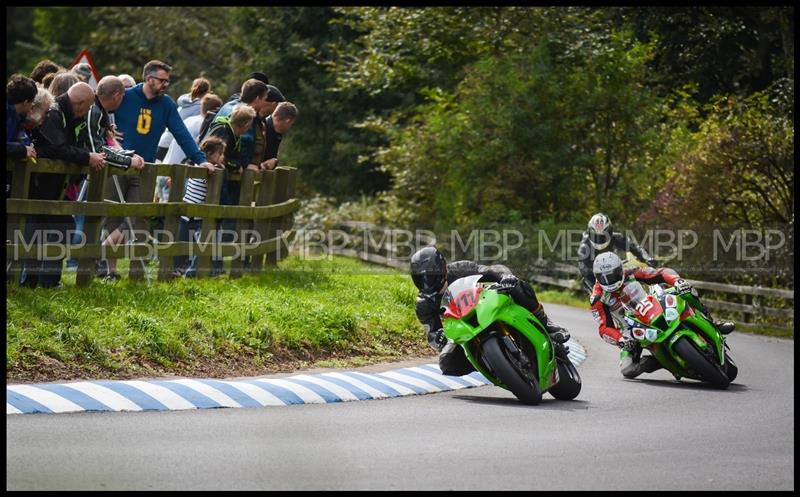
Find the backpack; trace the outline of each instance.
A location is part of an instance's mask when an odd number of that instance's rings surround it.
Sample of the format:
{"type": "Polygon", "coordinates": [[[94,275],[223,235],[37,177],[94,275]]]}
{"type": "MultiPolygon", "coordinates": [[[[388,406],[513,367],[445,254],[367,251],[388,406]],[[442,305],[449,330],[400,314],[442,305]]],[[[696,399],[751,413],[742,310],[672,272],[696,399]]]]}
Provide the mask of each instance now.
{"type": "Polygon", "coordinates": [[[206,138],[211,126],[214,121],[216,116],[216,112],[208,112],[203,121],[200,131],[198,135],[197,140],[198,145],[202,143],[202,141],[206,138]]]}

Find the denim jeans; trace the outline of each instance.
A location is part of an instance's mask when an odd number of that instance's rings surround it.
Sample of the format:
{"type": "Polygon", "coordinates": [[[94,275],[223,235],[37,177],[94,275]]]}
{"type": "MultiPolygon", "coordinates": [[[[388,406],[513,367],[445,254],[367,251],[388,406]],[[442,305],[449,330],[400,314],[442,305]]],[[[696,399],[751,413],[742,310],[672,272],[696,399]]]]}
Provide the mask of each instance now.
{"type": "MultiPolygon", "coordinates": [[[[83,236],[85,236],[84,230],[85,220],[85,215],[75,215],[71,217],[73,217],[75,225],[75,231],[72,235],[70,242],[71,244],[76,245],[81,243],[83,236]]],[[[76,267],[78,263],[77,259],[71,258],[67,262],[67,267],[76,267]]]]}
{"type": "MultiPolygon", "coordinates": [[[[202,220],[195,218],[189,221],[181,218],[178,233],[178,241],[190,241],[190,237],[195,240],[199,240],[202,220]]],[[[196,275],[197,267],[197,256],[182,255],[173,257],[173,265],[175,270],[179,269],[186,268],[185,275],[191,277],[196,275]]]]}

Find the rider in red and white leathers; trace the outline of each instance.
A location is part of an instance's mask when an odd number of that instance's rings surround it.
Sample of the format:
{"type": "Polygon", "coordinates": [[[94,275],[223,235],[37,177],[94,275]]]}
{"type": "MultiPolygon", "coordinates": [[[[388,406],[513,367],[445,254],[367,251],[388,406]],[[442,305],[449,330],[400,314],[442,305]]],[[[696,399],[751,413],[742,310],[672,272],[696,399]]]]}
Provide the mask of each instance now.
{"type": "Polygon", "coordinates": [[[599,255],[594,264],[593,269],[596,280],[590,296],[593,317],[598,322],[599,334],[605,341],[622,349],[620,355],[620,364],[623,377],[634,378],[644,372],[652,372],[662,367],[653,356],[647,356],[640,361],[641,349],[637,341],[625,336],[615,321],[624,324],[623,304],[626,297],[622,290],[627,283],[634,281],[647,284],[665,284],[676,288],[677,292],[696,310],[704,314],[721,333],[727,334],[734,330],[734,324],[730,322],[715,322],[699,299],[696,290],[674,270],[666,267],[656,269],[647,267],[623,269],[621,260],[613,252],[599,255]]]}

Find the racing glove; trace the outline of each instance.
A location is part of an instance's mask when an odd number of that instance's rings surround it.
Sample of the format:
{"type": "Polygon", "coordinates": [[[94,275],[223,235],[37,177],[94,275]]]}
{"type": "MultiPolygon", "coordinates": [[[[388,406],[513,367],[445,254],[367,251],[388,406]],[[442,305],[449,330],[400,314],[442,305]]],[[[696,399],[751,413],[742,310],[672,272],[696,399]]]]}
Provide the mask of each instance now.
{"type": "Polygon", "coordinates": [[[675,281],[674,287],[679,295],[683,295],[689,293],[696,296],[696,292],[690,283],[683,279],[679,279],[675,281]]]}
{"type": "Polygon", "coordinates": [[[441,328],[437,330],[432,330],[428,332],[428,342],[431,347],[438,352],[442,352],[441,351],[447,343],[447,339],[442,329],[441,328]]]}
{"type": "Polygon", "coordinates": [[[636,340],[630,338],[622,337],[618,342],[618,346],[623,350],[630,352],[634,351],[637,345],[636,340]]]}
{"type": "Polygon", "coordinates": [[[519,283],[519,279],[515,276],[511,274],[506,274],[501,277],[499,283],[503,286],[507,286],[512,288],[517,286],[519,283]]]}

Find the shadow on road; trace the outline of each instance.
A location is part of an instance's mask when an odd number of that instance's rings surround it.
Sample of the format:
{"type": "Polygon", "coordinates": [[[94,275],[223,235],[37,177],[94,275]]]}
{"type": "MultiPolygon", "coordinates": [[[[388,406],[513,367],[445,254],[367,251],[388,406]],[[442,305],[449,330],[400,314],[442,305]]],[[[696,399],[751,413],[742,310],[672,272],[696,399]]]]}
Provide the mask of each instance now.
{"type": "Polygon", "coordinates": [[[673,379],[666,380],[638,378],[636,379],[625,379],[624,382],[629,383],[642,383],[651,386],[689,390],[706,390],[723,392],[725,391],[739,393],[749,390],[746,385],[735,383],[731,383],[727,389],[722,389],[716,388],[709,384],[693,380],[684,380],[678,381],[673,379]]]}
{"type": "Polygon", "coordinates": [[[475,403],[482,404],[501,405],[518,408],[529,409],[569,411],[583,411],[589,409],[589,402],[580,400],[564,401],[544,397],[539,405],[525,405],[515,398],[493,397],[489,397],[469,395],[453,395],[454,399],[464,400],[475,403]]]}

